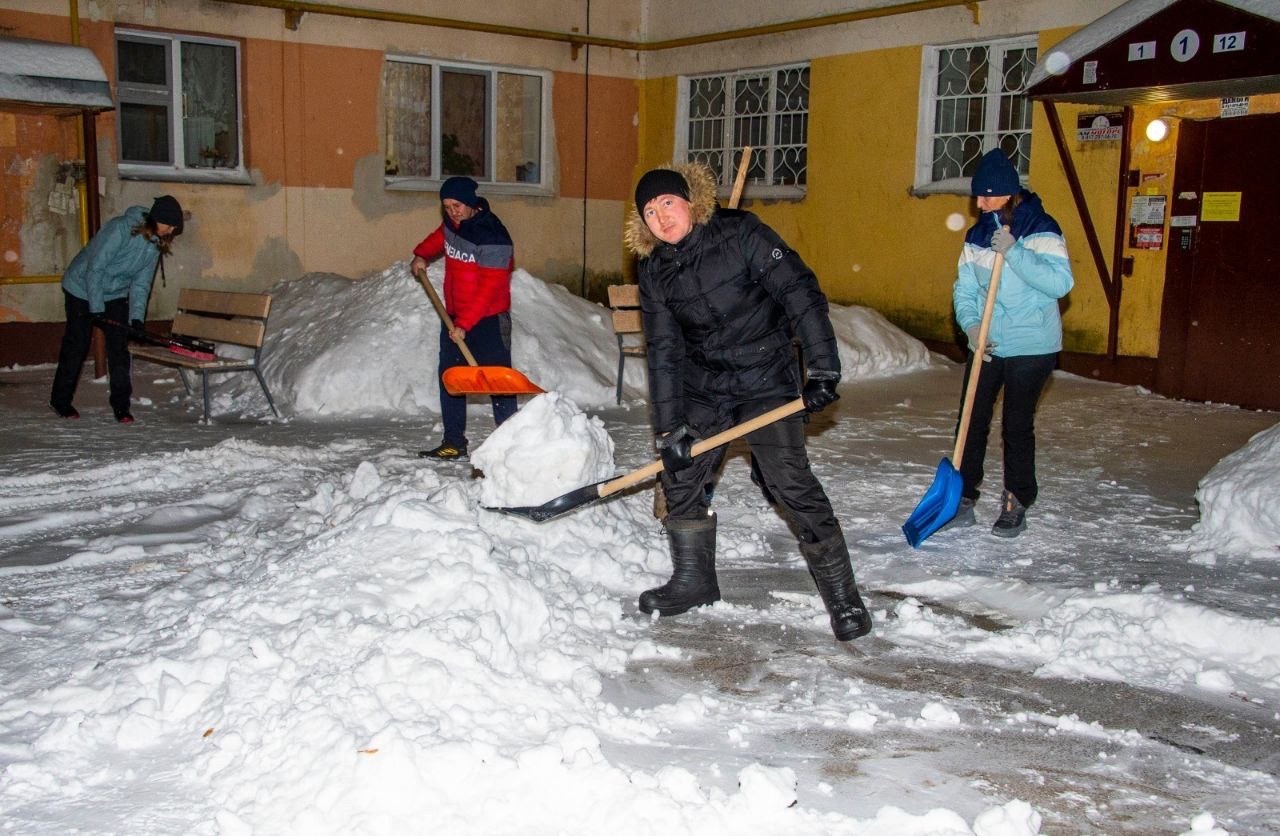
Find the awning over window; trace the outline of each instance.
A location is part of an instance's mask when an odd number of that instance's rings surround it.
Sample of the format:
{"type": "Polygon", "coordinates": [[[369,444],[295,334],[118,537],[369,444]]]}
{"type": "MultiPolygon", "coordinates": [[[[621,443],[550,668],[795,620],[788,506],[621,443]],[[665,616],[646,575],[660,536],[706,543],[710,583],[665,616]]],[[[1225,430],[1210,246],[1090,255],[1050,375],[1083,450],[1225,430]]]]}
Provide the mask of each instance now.
{"type": "Polygon", "coordinates": [[[1027,93],[1031,98],[1076,102],[1126,105],[1171,100],[1255,95],[1280,92],[1280,3],[1275,0],[1130,0],[1044,52],[1028,81],[1027,93]]]}
{"type": "Polygon", "coordinates": [[[114,106],[106,74],[96,56],[88,48],[35,40],[0,37],[0,110],[32,110],[48,113],[111,110],[114,106]]]}

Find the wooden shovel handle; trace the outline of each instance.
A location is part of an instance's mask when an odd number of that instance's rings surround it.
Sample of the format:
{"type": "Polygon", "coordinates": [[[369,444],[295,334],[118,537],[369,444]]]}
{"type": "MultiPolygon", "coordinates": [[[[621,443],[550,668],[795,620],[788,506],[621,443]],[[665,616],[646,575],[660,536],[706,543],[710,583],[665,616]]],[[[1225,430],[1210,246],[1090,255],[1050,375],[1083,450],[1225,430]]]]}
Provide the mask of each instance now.
{"type": "Polygon", "coordinates": [[[461,337],[455,336],[453,323],[436,291],[430,281],[425,272],[419,269],[413,269],[414,275],[423,286],[451,338],[459,348],[470,367],[479,365],[461,337]]]}
{"type": "Polygon", "coordinates": [[[737,209],[743,190],[753,149],[751,146],[745,146],[742,151],[731,195],[728,204],[728,208],[733,209],[737,209]]]}
{"type": "Polygon", "coordinates": [[[985,355],[985,350],[1004,259],[1002,254],[997,253],[995,259],[976,346],[965,393],[960,422],[952,458],[953,466],[959,468],[969,426],[978,380],[985,355]]]}
{"type": "MultiPolygon", "coordinates": [[[[783,405],[705,439],[697,442],[691,447],[691,454],[695,457],[746,435],[760,428],[804,410],[803,399],[798,398],[783,405]]],[[[660,459],[632,472],[600,485],[598,494],[601,498],[625,489],[661,472],[665,467],[660,459]]]]}

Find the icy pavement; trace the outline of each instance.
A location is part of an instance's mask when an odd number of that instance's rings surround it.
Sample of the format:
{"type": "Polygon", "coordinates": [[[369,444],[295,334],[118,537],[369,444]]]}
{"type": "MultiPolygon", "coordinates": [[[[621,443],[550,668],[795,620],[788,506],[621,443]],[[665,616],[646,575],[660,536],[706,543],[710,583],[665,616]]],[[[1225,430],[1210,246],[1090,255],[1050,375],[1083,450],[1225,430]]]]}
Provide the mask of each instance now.
{"type": "MultiPolygon", "coordinates": [[[[1230,833],[1280,833],[1280,561],[1188,551],[1198,479],[1278,416],[1160,398],[1138,390],[1055,375],[1038,415],[1040,496],[1019,539],[994,539],[984,525],[936,534],[914,551],[898,531],[950,448],[960,370],[944,366],[891,379],[845,383],[838,407],[811,422],[810,457],[844,524],[859,581],[879,621],[872,637],[837,645],[791,536],[750,482],[738,447],[717,490],[723,603],[679,617],[652,621],[635,612],[635,594],[663,578],[664,541],[642,490],[539,526],[480,511],[470,467],[426,464],[412,454],[439,439],[435,416],[321,421],[224,418],[203,426],[173,374],[138,372],[137,425],[113,423],[102,383],[82,383],[79,421],[56,420],[45,403],[51,368],[0,371],[0,414],[5,417],[0,502],[0,821],[19,832],[399,832],[413,820],[447,833],[738,832],[749,823],[760,833],[1027,833],[1014,800],[1034,807],[1046,832],[1182,833],[1207,812],[1230,833]]],[[[624,470],[648,463],[652,452],[643,403],[599,411],[624,470]]],[[[488,431],[487,409],[470,417],[473,445],[488,431]]],[[[980,522],[996,515],[990,494],[978,504],[980,522]]]]}

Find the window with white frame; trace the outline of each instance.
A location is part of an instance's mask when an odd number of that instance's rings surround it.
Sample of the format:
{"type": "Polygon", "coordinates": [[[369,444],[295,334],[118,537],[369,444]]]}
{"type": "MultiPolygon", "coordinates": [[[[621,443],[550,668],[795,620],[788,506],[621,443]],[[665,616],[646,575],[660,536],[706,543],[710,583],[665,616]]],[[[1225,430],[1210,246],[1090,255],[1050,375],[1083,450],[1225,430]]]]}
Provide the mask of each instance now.
{"type": "Polygon", "coordinates": [[[385,63],[383,91],[385,151],[385,173],[388,184],[408,187],[433,184],[450,176],[464,175],[486,183],[545,187],[549,183],[546,161],[549,94],[549,77],[546,73],[511,68],[449,63],[406,57],[388,57],[385,63]]]}
{"type": "Polygon", "coordinates": [[[809,64],[790,65],[681,78],[677,131],[677,158],[707,164],[716,174],[718,184],[725,188],[733,183],[742,148],[749,146],[754,149],[747,175],[756,196],[803,196],[807,182],[807,150],[809,107],[809,64]]]}
{"type": "Polygon", "coordinates": [[[240,46],[237,41],[146,31],[116,30],[116,62],[117,126],[121,175],[171,176],[178,179],[214,172],[242,172],[242,126],[240,84],[240,46]]]}
{"type": "Polygon", "coordinates": [[[1036,63],[1037,41],[1034,36],[925,48],[921,84],[921,107],[917,134],[916,192],[969,192],[969,181],[982,155],[992,148],[1001,148],[1024,178],[1028,174],[1031,145],[1032,102],[1024,94],[1027,80],[1036,63]]]}

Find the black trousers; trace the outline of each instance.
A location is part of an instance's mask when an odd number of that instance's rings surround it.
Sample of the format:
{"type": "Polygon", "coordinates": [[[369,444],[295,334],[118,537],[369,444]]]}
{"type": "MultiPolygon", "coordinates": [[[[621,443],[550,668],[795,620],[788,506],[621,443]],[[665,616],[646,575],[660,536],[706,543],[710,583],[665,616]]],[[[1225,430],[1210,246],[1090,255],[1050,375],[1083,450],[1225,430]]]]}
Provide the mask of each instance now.
{"type": "MultiPolygon", "coordinates": [[[[1030,507],[1038,496],[1038,486],[1035,473],[1035,441],[1034,420],[1037,404],[1044,386],[1057,363],[1058,353],[1051,354],[993,358],[982,363],[960,469],[964,484],[963,496],[976,500],[980,495],[978,488],[984,477],[984,464],[995,403],[1003,388],[1002,430],[1004,485],[1024,507],[1030,507]]],[[[966,391],[974,359],[971,353],[966,369],[962,391],[966,391]]]]}
{"type": "MultiPolygon", "coordinates": [[[[801,542],[815,543],[837,534],[840,527],[828,497],[810,468],[806,448],[803,415],[793,415],[756,430],[745,437],[765,485],[783,509],[801,542]]],[[[710,502],[705,486],[714,482],[727,451],[726,445],[695,458],[691,467],[673,474],[664,470],[660,476],[668,505],[668,519],[698,519],[706,517],[710,502]]],[[[702,439],[762,414],[787,402],[788,398],[765,399],[716,404],[703,402],[686,395],[686,420],[702,439]]]]}
{"type": "MultiPolygon", "coordinates": [[[[88,301],[64,291],[64,304],[66,316],[66,326],[62,340],[51,392],[51,404],[58,408],[70,407],[80,378],[82,367],[90,349],[93,325],[88,301]]],[[[124,329],[104,328],[109,378],[109,402],[116,415],[130,411],[132,390],[131,377],[131,359],[127,345],[128,339],[124,329]]],[[[105,315],[107,319],[126,324],[129,320],[129,304],[126,298],[105,301],[105,315]]]]}
{"type": "MultiPolygon", "coordinates": [[[[448,394],[443,382],[443,371],[456,366],[466,366],[467,362],[460,349],[449,336],[447,329],[442,326],[440,333],[439,364],[438,370],[442,417],[444,427],[443,442],[460,447],[467,447],[466,426],[467,397],[448,394]]],[[[480,365],[511,366],[511,320],[509,311],[482,319],[466,334],[465,343],[480,365]]],[[[495,426],[500,425],[517,411],[517,401],[514,395],[491,397],[495,426]]]]}

